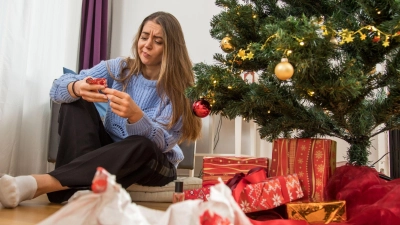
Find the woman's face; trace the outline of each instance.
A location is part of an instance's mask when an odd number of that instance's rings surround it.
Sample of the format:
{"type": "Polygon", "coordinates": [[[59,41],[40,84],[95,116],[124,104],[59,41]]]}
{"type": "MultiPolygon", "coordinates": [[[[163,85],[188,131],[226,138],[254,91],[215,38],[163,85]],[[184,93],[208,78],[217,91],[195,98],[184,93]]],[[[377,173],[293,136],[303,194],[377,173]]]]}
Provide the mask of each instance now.
{"type": "Polygon", "coordinates": [[[145,66],[150,67],[157,66],[161,66],[164,43],[163,36],[163,31],[161,26],[152,21],[147,21],[144,26],[141,33],[138,43],[138,51],[141,61],[145,66]]]}

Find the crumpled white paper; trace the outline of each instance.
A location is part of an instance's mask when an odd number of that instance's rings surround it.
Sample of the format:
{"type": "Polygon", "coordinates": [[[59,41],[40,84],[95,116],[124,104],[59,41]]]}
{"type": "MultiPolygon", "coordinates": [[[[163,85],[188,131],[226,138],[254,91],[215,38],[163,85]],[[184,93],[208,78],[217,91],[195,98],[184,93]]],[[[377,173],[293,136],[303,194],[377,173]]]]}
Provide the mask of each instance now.
{"type": "Polygon", "coordinates": [[[200,200],[188,200],[173,204],[165,211],[156,210],[141,206],[132,203],[129,194],[120,185],[115,182],[115,176],[107,173],[107,187],[105,191],[101,193],[95,193],[91,191],[81,191],[72,196],[66,205],[49,217],[37,225],[89,225],[130,225],[180,225],[184,224],[197,225],[251,225],[251,223],[231,195],[231,191],[222,181],[218,184],[210,188],[210,196],[207,202],[200,200]]]}

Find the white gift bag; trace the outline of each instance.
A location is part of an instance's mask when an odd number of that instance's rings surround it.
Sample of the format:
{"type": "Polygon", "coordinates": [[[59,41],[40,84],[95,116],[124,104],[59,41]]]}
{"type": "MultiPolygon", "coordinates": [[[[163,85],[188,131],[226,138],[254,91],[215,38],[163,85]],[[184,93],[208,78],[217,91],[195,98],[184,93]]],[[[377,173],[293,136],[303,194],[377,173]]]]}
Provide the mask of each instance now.
{"type": "Polygon", "coordinates": [[[98,168],[92,186],[92,191],[79,191],[69,200],[67,204],[58,211],[46,219],[39,223],[39,225],[131,225],[193,225],[251,225],[251,223],[231,195],[231,191],[220,179],[220,183],[212,187],[210,191],[210,196],[207,202],[199,200],[188,200],[173,204],[164,212],[137,205],[131,202],[130,196],[120,185],[115,182],[115,176],[110,174],[102,168],[98,168]]]}
{"type": "MultiPolygon", "coordinates": [[[[210,196],[207,202],[203,202],[202,200],[188,200],[173,204],[169,207],[159,222],[154,225],[180,225],[184,224],[197,225],[250,225],[252,224],[236,202],[232,196],[230,188],[223,183],[221,179],[219,179],[219,184],[215,185],[210,188],[210,196]]],[[[143,215],[147,218],[151,215],[143,215]]]]}
{"type": "Polygon", "coordinates": [[[75,193],[70,199],[66,205],[46,219],[40,222],[39,225],[118,225],[127,224],[150,225],[142,215],[136,204],[131,204],[131,199],[129,195],[120,185],[115,182],[115,176],[110,174],[102,168],[98,168],[93,183],[95,185],[97,180],[103,185],[96,186],[92,185],[96,191],[80,191],[75,193]],[[100,181],[105,181],[104,183],[100,181]]]}

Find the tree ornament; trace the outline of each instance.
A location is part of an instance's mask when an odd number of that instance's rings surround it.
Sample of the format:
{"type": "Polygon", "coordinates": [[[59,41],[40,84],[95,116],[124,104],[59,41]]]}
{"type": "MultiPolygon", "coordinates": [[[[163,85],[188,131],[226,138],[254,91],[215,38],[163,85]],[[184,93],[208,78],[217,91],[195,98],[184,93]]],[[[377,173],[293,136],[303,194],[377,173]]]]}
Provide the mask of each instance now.
{"type": "Polygon", "coordinates": [[[335,45],[338,45],[339,44],[337,39],[333,36],[332,36],[330,40],[330,44],[331,43],[335,45]]]}
{"type": "Polygon", "coordinates": [[[248,83],[258,82],[259,78],[259,72],[247,70],[245,71],[243,71],[240,75],[242,79],[248,83]]]}
{"type": "Polygon", "coordinates": [[[282,58],[280,63],[277,64],[274,71],[278,79],[282,80],[286,80],[291,78],[294,72],[294,70],[293,66],[289,63],[287,58],[282,58]]]}
{"type": "Polygon", "coordinates": [[[234,47],[231,42],[231,38],[227,36],[225,37],[221,40],[220,45],[221,48],[224,52],[229,53],[233,51],[234,51],[234,47]]]}
{"type": "Polygon", "coordinates": [[[375,44],[376,43],[380,41],[380,37],[378,36],[374,36],[372,40],[375,44]]]}
{"type": "Polygon", "coordinates": [[[323,23],[324,25],[325,17],[322,15],[321,15],[318,20],[318,24],[322,25],[323,23]]]}
{"type": "Polygon", "coordinates": [[[192,110],[194,114],[198,117],[203,118],[209,115],[210,111],[211,111],[211,107],[209,102],[208,101],[203,99],[198,99],[200,100],[195,101],[192,106],[192,110]]]}

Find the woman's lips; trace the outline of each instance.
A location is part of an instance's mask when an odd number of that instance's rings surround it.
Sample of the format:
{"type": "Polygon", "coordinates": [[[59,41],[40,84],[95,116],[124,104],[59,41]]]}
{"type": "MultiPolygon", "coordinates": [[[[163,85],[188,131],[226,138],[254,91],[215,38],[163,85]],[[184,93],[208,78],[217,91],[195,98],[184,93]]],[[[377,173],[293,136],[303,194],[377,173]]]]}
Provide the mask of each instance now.
{"type": "Polygon", "coordinates": [[[142,55],[147,58],[151,57],[150,56],[148,53],[144,52],[142,52],[142,55]]]}

